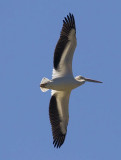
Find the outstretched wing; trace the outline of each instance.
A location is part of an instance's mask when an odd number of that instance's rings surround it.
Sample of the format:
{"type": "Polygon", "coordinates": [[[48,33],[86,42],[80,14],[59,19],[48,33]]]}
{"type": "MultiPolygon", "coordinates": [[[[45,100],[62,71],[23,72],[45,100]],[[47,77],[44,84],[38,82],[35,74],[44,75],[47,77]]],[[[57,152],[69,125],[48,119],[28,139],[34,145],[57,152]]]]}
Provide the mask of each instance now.
{"type": "Polygon", "coordinates": [[[50,100],[49,109],[49,114],[52,130],[53,137],[53,141],[54,147],[60,148],[61,146],[64,142],[67,131],[68,119],[69,119],[68,106],[69,102],[70,92],[58,91],[52,91],[52,96],[50,100]]]}
{"type": "Polygon", "coordinates": [[[63,21],[63,26],[61,32],[60,37],[57,43],[54,54],[54,62],[53,60],[54,65],[53,74],[53,78],[54,78],[67,74],[65,75],[70,74],[72,74],[72,61],[74,52],[77,44],[76,37],[76,31],[75,22],[73,14],[68,14],[70,15],[67,15],[63,21]]]}

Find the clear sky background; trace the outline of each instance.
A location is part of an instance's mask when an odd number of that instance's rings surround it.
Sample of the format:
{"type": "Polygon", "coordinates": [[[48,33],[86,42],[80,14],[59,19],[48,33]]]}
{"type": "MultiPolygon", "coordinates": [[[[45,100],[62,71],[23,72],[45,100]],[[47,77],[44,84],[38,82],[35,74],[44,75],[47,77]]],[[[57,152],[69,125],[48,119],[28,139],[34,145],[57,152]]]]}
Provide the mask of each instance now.
{"type": "Polygon", "coordinates": [[[121,0],[63,0],[59,1],[55,0],[50,1],[48,0],[1,0],[0,3],[0,160],[57,160],[67,159],[71,160],[75,159],[82,160],[121,160],[121,0]],[[81,75],[98,80],[103,81],[103,84],[88,83],[72,91],[69,104],[69,122],[67,134],[65,142],[61,148],[57,149],[53,147],[51,128],[49,120],[49,109],[50,91],[43,93],[40,91],[39,84],[43,77],[47,77],[51,79],[51,75],[53,66],[53,55],[56,44],[59,37],[63,19],[69,12],[73,13],[75,17],[77,32],[77,47],[74,55],[73,64],[73,69],[74,75],[81,75]]]}

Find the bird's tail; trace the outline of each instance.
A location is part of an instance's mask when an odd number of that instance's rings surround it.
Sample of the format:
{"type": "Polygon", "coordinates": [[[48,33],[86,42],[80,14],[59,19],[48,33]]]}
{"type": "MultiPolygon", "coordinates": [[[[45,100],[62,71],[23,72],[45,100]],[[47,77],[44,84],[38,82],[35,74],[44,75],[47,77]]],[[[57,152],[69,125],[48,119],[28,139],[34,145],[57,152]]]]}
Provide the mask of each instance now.
{"type": "Polygon", "coordinates": [[[50,89],[46,88],[46,85],[50,80],[44,77],[41,81],[40,86],[41,91],[44,92],[48,91],[50,89]]]}

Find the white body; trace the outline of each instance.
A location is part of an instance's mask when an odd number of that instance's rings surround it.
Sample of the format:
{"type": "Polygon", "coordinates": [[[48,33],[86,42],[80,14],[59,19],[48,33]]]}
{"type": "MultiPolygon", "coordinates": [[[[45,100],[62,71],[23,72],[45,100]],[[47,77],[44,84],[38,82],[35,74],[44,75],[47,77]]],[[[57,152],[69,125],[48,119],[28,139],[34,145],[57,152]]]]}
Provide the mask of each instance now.
{"type": "Polygon", "coordinates": [[[85,81],[82,80],[81,82],[76,80],[75,80],[73,76],[69,76],[71,77],[61,77],[50,80],[45,86],[46,86],[46,88],[59,91],[71,91],[71,90],[76,88],[83,84],[85,81]]]}

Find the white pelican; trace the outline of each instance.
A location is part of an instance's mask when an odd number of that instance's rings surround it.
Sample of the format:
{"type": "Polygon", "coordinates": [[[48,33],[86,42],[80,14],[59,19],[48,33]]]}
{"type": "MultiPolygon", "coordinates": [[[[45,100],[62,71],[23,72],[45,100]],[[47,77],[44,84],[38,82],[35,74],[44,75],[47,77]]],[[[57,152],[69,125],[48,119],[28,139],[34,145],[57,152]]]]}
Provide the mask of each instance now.
{"type": "Polygon", "coordinates": [[[67,127],[69,118],[68,107],[70,94],[72,90],[72,89],[76,88],[80,86],[86,82],[91,82],[102,83],[102,82],[86,78],[81,76],[77,76],[74,78],[72,70],[72,61],[74,52],[77,44],[76,37],[76,29],[75,22],[73,14],[68,13],[70,14],[63,20],[63,26],[60,35],[60,37],[57,43],[54,53],[54,57],[53,64],[54,66],[52,75],[52,79],[50,80],[46,78],[43,78],[40,84],[40,89],[44,92],[45,92],[49,89],[51,89],[51,97],[49,107],[49,115],[52,128],[53,140],[54,147],[60,148],[61,146],[64,142],[67,131],[67,127]]]}

